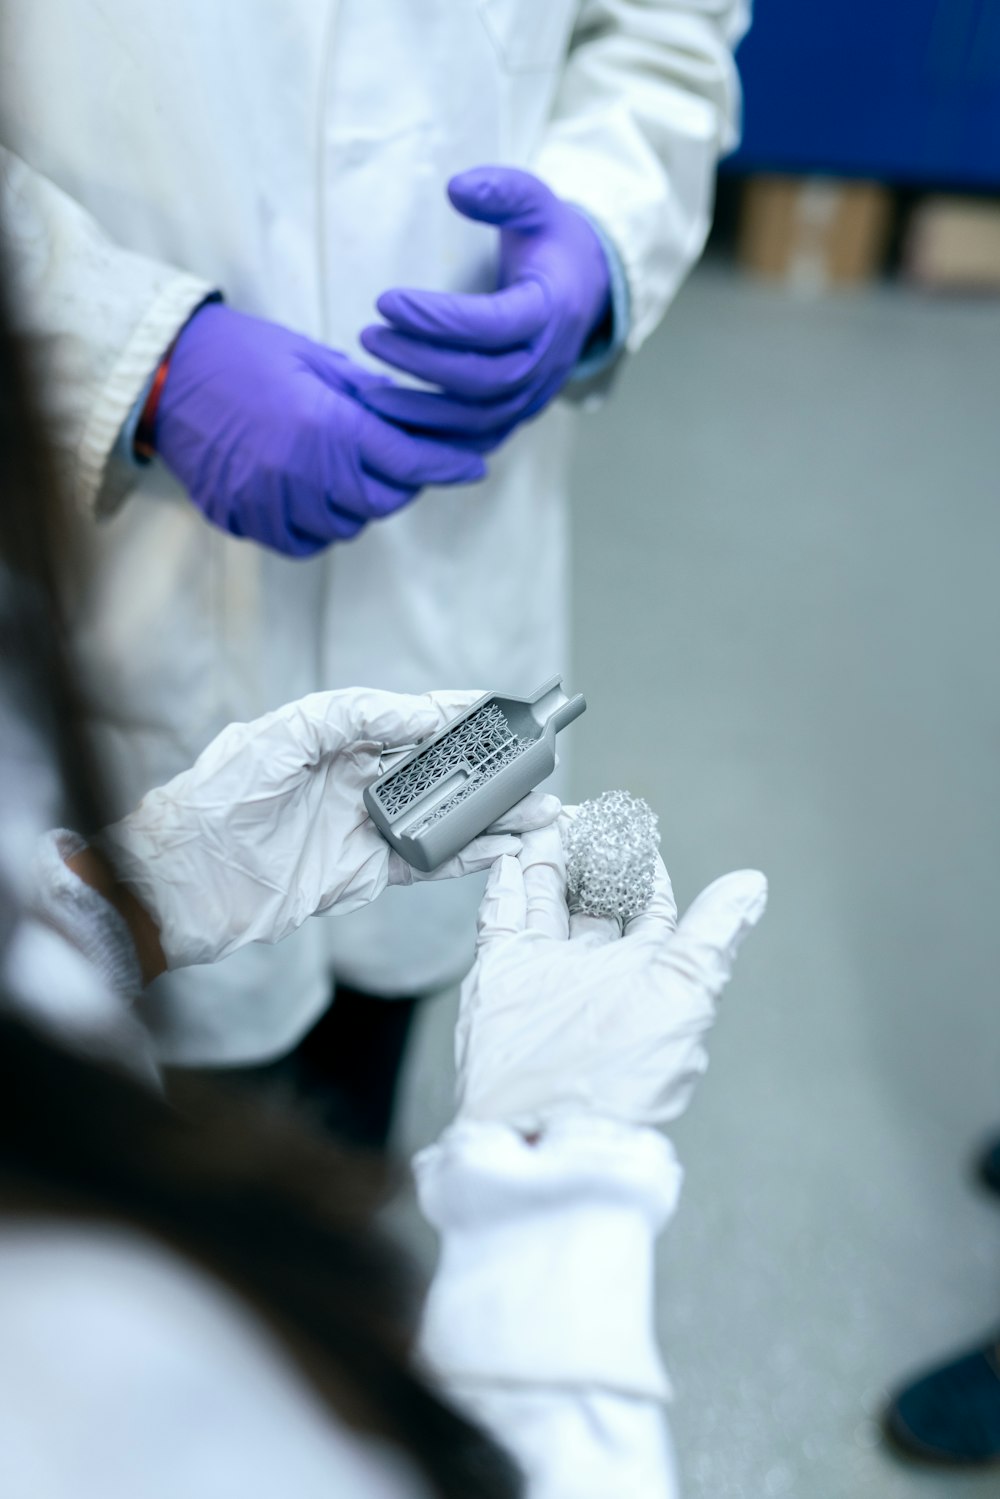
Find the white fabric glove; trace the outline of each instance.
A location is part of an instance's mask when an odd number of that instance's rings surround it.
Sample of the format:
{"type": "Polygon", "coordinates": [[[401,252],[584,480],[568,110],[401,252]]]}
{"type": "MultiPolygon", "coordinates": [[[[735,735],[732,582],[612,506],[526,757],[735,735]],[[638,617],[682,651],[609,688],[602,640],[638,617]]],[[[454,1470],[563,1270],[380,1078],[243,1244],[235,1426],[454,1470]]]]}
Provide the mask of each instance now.
{"type": "Polygon", "coordinates": [[[695,900],[678,928],[670,880],[660,859],[652,904],[620,935],[614,921],[568,914],[563,849],[557,825],[525,836],[519,856],[502,858],[491,872],[480,911],[476,962],[463,987],[456,1037],[459,1118],[503,1121],[530,1134],[558,1118],[587,1112],[632,1123],[663,1123],[681,1115],[707,1062],[703,1043],[741,941],[765,910],[767,887],[763,875],[754,871],[735,872],[716,881],[695,900]]]}
{"type": "Polygon", "coordinates": [[[215,962],[252,941],[277,942],[319,912],[348,913],[375,899],[387,885],[453,877],[487,869],[499,856],[516,854],[520,844],[511,834],[549,824],[560,810],[557,798],[535,792],[448,864],[422,876],[391,850],[366,814],[363,789],[378,776],[384,752],[430,737],[483,694],[469,691],[406,696],[365,688],[314,694],[251,723],[230,725],[206,748],[193,767],[147,795],[136,810],[103,832],[96,843],[157,924],[168,967],[215,962]]]}

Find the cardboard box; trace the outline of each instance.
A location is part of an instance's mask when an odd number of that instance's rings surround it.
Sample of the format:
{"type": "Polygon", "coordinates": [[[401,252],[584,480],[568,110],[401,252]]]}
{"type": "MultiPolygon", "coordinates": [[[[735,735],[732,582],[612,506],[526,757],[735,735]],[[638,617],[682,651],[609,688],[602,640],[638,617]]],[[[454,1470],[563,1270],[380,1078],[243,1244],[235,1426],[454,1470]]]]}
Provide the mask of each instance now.
{"type": "Polygon", "coordinates": [[[931,195],[918,203],[912,214],[904,236],[903,263],[905,274],[921,286],[933,289],[1000,291],[1000,203],[989,200],[931,195]]]}
{"type": "Polygon", "coordinates": [[[752,273],[781,280],[810,291],[861,283],[878,275],[884,265],[892,226],[893,198],[889,190],[877,183],[834,179],[758,176],[745,183],[738,243],[739,262],[752,273]]]}

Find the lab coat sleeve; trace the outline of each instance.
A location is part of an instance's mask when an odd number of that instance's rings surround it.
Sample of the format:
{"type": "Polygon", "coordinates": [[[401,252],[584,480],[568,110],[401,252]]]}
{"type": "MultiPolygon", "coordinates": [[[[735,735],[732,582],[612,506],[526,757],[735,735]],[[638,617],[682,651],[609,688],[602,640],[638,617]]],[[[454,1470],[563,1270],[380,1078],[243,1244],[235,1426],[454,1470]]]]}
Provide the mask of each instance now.
{"type": "Polygon", "coordinates": [[[749,23],[747,0],[583,0],[548,128],[532,167],[561,196],[579,205],[601,224],[619,252],[628,282],[631,322],[625,345],[634,352],[653,331],[704,245],[710,223],[717,159],[738,142],[741,91],[732,51],[749,23]]]}
{"type": "Polygon", "coordinates": [[[676,1499],[677,1484],[664,1407],[671,1391],[653,1331],[655,1238],[675,1210],[682,1174],[670,1143],[653,1131],[582,1117],[554,1124],[534,1146],[502,1124],[459,1123],[413,1162],[421,1209],[440,1235],[440,1257],[425,1308],[420,1345],[421,1359],[459,1402],[507,1447],[526,1473],[528,1499],[608,1499],[608,1495],[641,1494],[644,1499],[676,1499]]]}
{"type": "Polygon", "coordinates": [[[51,435],[72,501],[101,515],[114,511],[134,485],[139,471],[115,450],[116,440],[152,370],[190,315],[214,291],[211,285],[190,274],[116,246],[77,203],[14,155],[0,147],[0,212],[6,233],[9,270],[15,290],[14,305],[22,329],[37,351],[40,391],[50,419],[51,435]]]}

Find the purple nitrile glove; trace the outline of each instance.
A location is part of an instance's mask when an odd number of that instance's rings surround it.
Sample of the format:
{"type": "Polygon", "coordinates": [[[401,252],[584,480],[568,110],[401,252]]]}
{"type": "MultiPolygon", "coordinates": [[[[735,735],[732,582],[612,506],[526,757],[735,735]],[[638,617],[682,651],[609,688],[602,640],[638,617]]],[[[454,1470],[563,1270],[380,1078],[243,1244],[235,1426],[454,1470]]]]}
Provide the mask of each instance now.
{"type": "Polygon", "coordinates": [[[387,517],[411,501],[423,485],[464,483],[483,478],[486,469],[480,457],[433,438],[408,434],[361,404],[362,392],[391,382],[360,367],[344,355],[280,326],[235,311],[219,303],[208,303],[195,313],[176,341],[156,416],[155,449],[209,521],[234,535],[251,539],[287,556],[306,557],[334,542],[353,538],[369,520],[387,517]]]}
{"type": "Polygon", "coordinates": [[[557,197],[543,182],[525,170],[486,165],[455,176],[447,187],[452,204],[466,217],[496,226],[501,230],[498,289],[489,294],[461,294],[395,289],[381,295],[376,306],[390,326],[373,325],[362,330],[361,341],[370,354],[441,389],[439,393],[387,385],[369,389],[362,395],[366,405],[406,427],[453,438],[485,452],[502,440],[517,424],[540,412],[565,384],[587,344],[611,311],[610,273],[601,239],[585,214],[557,197]]]}

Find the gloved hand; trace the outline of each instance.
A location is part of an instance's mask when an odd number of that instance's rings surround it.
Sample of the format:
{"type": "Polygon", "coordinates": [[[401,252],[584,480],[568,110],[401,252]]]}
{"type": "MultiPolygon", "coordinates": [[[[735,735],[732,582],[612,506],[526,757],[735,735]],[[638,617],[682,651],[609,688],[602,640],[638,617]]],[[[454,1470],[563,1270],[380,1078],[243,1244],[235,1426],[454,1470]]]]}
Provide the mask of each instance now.
{"type": "Polygon", "coordinates": [[[557,798],[534,792],[457,857],[431,875],[419,875],[389,847],[369,819],[362,801],[364,788],[377,777],[383,752],[430,736],[482,695],[472,692],[399,695],[365,688],[314,694],[251,723],[230,725],[207,747],[192,768],[147,795],[134,812],[105,830],[96,841],[120,881],[130,888],[155,923],[168,968],[215,961],[253,941],[277,942],[318,912],[348,913],[375,899],[387,885],[452,877],[483,870],[520,846],[511,834],[548,824],[560,811],[557,798]]]}
{"type": "Polygon", "coordinates": [[[610,276],[604,249],[589,219],[528,172],[487,165],[453,177],[447,190],[454,207],[468,218],[496,226],[501,230],[498,290],[489,294],[459,294],[395,289],[381,295],[376,306],[390,326],[372,325],[361,332],[363,347],[387,363],[442,388],[440,394],[388,385],[367,388],[361,397],[370,408],[413,430],[462,438],[483,452],[496,445],[519,423],[538,413],[559,392],[610,308],[610,276]]]}
{"type": "Polygon", "coordinates": [[[480,911],[477,958],[463,988],[456,1037],[459,1118],[504,1121],[530,1134],[560,1116],[590,1113],[638,1124],[664,1123],[681,1115],[707,1062],[703,1042],[741,942],[764,912],[767,887],[762,874],[748,870],[720,878],[697,898],[678,927],[670,880],[660,859],[653,903],[619,935],[614,921],[568,914],[564,863],[558,826],[524,836],[519,856],[502,858],[491,873],[480,911]]]}
{"type": "Polygon", "coordinates": [[[423,485],[467,483],[485,476],[483,460],[436,440],[407,434],[365,407],[359,399],[365,390],[391,382],[362,369],[345,356],[281,327],[212,303],[203,306],[183,329],[174,348],[156,416],[155,450],[211,522],[236,536],[246,537],[289,556],[306,557],[334,542],[353,538],[369,520],[387,517],[411,501],[423,485]]]}

